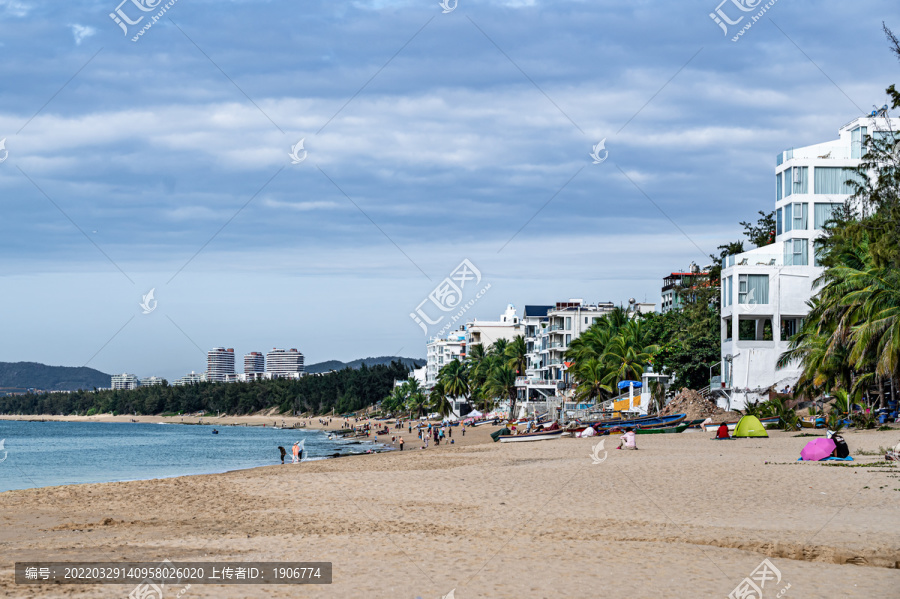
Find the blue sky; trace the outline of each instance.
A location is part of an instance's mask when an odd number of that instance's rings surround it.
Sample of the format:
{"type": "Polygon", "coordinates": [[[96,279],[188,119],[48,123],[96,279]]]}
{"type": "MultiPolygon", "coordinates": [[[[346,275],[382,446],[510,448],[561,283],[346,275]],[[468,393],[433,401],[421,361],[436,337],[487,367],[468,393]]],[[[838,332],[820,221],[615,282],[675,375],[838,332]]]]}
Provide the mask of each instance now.
{"type": "MultiPolygon", "coordinates": [[[[508,302],[520,307],[577,297],[590,301],[658,300],[662,276],[697,261],[740,234],[739,222],[772,207],[775,154],[784,149],[833,139],[842,124],[886,101],[884,90],[900,73],[881,32],[881,20],[900,30],[896,3],[779,0],[735,43],[709,17],[717,2],[462,0],[447,14],[436,0],[367,2],[179,0],[135,42],[131,38],[165,3],[152,0],[125,1],[0,0],[0,136],[9,154],[0,169],[0,361],[30,360],[173,378],[205,367],[205,350],[220,344],[243,352],[297,346],[310,362],[388,354],[424,356],[425,336],[408,315],[464,258],[472,261],[491,288],[468,313],[483,319],[496,318],[508,302]],[[134,22],[126,35],[109,16],[117,7],[134,22]],[[609,159],[595,165],[588,154],[604,138],[609,159]],[[146,315],[138,304],[152,287],[157,308],[146,315]],[[292,165],[291,148],[303,138],[306,159],[292,165]]],[[[720,8],[742,27],[766,3],[744,0],[744,13],[730,0],[720,8]]]]}

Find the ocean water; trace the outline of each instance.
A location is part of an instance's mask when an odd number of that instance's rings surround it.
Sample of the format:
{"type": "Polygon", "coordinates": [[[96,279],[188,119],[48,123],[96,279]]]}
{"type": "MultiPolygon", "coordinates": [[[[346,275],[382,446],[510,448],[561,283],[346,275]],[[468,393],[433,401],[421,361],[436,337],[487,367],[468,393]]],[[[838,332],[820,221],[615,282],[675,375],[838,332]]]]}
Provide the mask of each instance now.
{"type": "Polygon", "coordinates": [[[278,446],[283,446],[288,452],[285,462],[290,463],[291,447],[295,441],[305,440],[304,459],[324,459],[336,453],[359,453],[384,447],[371,442],[328,440],[325,432],[309,430],[281,430],[259,427],[133,423],[53,422],[25,422],[0,420],[0,440],[4,441],[0,454],[0,491],[61,485],[160,478],[184,475],[214,473],[281,463],[278,446]],[[220,434],[211,434],[214,427],[220,434]]]}

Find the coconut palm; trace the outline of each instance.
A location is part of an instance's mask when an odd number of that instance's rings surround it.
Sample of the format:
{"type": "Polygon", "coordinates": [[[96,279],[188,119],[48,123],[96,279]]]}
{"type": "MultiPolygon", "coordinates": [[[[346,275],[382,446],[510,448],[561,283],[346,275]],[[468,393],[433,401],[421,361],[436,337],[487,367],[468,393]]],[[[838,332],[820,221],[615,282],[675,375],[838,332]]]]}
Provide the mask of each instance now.
{"type": "Polygon", "coordinates": [[[406,404],[409,411],[417,416],[423,415],[428,405],[428,400],[422,388],[416,379],[411,377],[407,382],[407,400],[406,404]]]}
{"type": "Polygon", "coordinates": [[[469,377],[469,372],[465,364],[455,359],[442,367],[438,375],[438,381],[447,394],[452,397],[463,397],[468,401],[470,396],[469,377]]]}
{"type": "Polygon", "coordinates": [[[611,387],[603,382],[606,378],[608,373],[608,369],[601,360],[595,358],[591,358],[584,362],[578,363],[574,372],[575,379],[577,382],[575,393],[576,400],[583,401],[593,402],[599,397],[605,397],[606,394],[612,393],[611,387]]]}
{"type": "Polygon", "coordinates": [[[449,416],[452,412],[452,406],[446,392],[444,384],[442,381],[438,380],[429,393],[430,409],[444,417],[449,416]]]}
{"type": "Polygon", "coordinates": [[[515,412],[517,395],[516,380],[516,374],[514,370],[506,364],[501,362],[497,362],[492,366],[483,390],[484,395],[488,397],[504,397],[508,399],[510,405],[509,418],[515,418],[515,412]]]}
{"type": "Polygon", "coordinates": [[[523,336],[520,335],[513,338],[508,344],[505,350],[505,354],[507,358],[509,366],[515,370],[518,376],[525,376],[526,365],[527,361],[527,347],[523,336]]]}

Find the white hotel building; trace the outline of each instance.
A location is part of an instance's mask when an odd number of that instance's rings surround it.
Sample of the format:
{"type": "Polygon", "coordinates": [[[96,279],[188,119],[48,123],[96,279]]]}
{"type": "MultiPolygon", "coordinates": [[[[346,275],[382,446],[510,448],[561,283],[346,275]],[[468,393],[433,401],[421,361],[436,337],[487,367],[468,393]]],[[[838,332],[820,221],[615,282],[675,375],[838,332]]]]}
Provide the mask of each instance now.
{"type": "Polygon", "coordinates": [[[466,358],[466,332],[462,326],[459,330],[449,333],[445,339],[436,339],[426,344],[427,353],[426,358],[424,388],[428,390],[432,389],[436,383],[438,374],[442,367],[455,359],[462,361],[466,358]]]}
{"type": "Polygon", "coordinates": [[[782,152],[776,156],[775,182],[776,234],[775,243],[726,258],[722,271],[722,312],[721,377],[714,380],[723,396],[719,401],[723,407],[743,408],[747,402],[766,398],[768,389],[773,385],[778,389],[795,384],[800,374],[799,364],[791,364],[781,369],[777,368],[778,357],[788,348],[788,338],[797,331],[808,310],[806,303],[813,295],[814,282],[824,270],[818,263],[816,242],[833,210],[848,200],[853,190],[846,182],[853,175],[844,169],[858,167],[865,150],[866,136],[882,137],[900,128],[900,120],[869,116],[855,119],[839,129],[839,139],[782,152]]]}
{"type": "Polygon", "coordinates": [[[292,348],[288,350],[273,348],[274,349],[266,354],[266,372],[272,373],[275,378],[298,378],[305,374],[304,355],[296,349],[292,348]]]}
{"type": "Polygon", "coordinates": [[[228,375],[233,375],[235,372],[235,356],[233,348],[216,347],[208,352],[207,363],[207,380],[211,382],[224,382],[228,375]]]}

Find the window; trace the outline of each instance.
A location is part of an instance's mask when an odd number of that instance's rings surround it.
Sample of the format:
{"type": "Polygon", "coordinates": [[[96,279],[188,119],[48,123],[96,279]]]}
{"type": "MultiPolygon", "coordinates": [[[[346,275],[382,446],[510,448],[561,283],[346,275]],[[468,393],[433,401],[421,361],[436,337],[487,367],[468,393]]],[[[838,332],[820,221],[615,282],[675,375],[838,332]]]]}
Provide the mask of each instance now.
{"type": "Polygon", "coordinates": [[[792,184],[791,182],[792,193],[797,194],[804,194],[808,193],[808,167],[794,167],[792,170],[792,184]]]}
{"type": "Polygon", "coordinates": [[[784,197],[790,196],[792,194],[793,186],[791,182],[792,180],[792,170],[793,169],[789,168],[784,171],[783,170],[784,182],[783,188],[784,192],[784,197]]]}
{"type": "Polygon", "coordinates": [[[805,230],[808,228],[807,207],[807,203],[795,203],[792,208],[793,216],[792,230],[805,230]]]}
{"type": "Polygon", "coordinates": [[[733,304],[733,275],[732,277],[728,277],[728,304],[731,305],[733,304]]]}
{"type": "Polygon", "coordinates": [[[784,207],[784,233],[788,232],[792,230],[793,217],[792,216],[792,204],[789,204],[784,207]]]}
{"type": "Polygon", "coordinates": [[[864,153],[865,142],[867,135],[867,127],[857,127],[851,131],[851,159],[860,159],[864,153]]]}
{"type": "Polygon", "coordinates": [[[732,338],[732,329],[731,331],[732,320],[729,318],[724,319],[724,337],[726,341],[730,341],[732,338]]]}
{"type": "Polygon", "coordinates": [[[585,325],[588,324],[588,318],[586,315],[584,318],[584,323],[585,325]]]}
{"type": "Polygon", "coordinates": [[[783,199],[782,176],[780,173],[776,175],[776,201],[783,199]]]}
{"type": "Polygon", "coordinates": [[[776,235],[782,235],[782,209],[778,208],[776,211],[776,235]]]}
{"type": "Polygon", "coordinates": [[[571,317],[566,317],[565,320],[565,330],[571,330],[571,317]]]}
{"type": "Polygon", "coordinates": [[[739,275],[739,279],[738,304],[768,304],[769,288],[769,279],[768,275],[739,275]]]}
{"type": "Polygon", "coordinates": [[[855,172],[849,169],[837,167],[816,167],[814,170],[814,193],[818,195],[828,195],[851,194],[854,192],[852,186],[847,183],[847,179],[856,179],[855,172]]]}
{"type": "Polygon", "coordinates": [[[565,346],[567,346],[570,344],[571,340],[571,334],[567,334],[566,336],[565,334],[565,346]]]}
{"type": "Polygon", "coordinates": [[[819,230],[823,229],[825,224],[831,219],[835,209],[841,204],[835,203],[814,203],[814,227],[819,230]]]}
{"type": "Polygon", "coordinates": [[[825,251],[824,244],[821,240],[817,240],[813,242],[814,266],[822,266],[822,262],[824,258],[825,251]]]}
{"type": "Polygon", "coordinates": [[[784,263],[786,266],[793,265],[808,265],[808,258],[807,251],[808,243],[806,239],[792,239],[784,242],[784,263]]]}
{"type": "Polygon", "coordinates": [[[781,340],[787,340],[798,332],[799,319],[793,318],[781,318],[781,340]]]}

